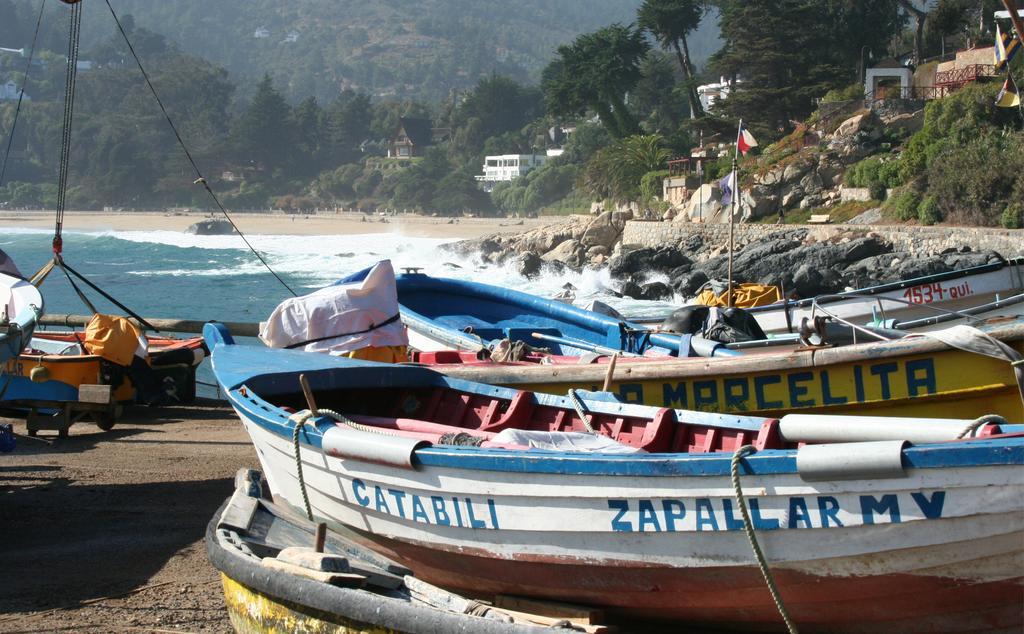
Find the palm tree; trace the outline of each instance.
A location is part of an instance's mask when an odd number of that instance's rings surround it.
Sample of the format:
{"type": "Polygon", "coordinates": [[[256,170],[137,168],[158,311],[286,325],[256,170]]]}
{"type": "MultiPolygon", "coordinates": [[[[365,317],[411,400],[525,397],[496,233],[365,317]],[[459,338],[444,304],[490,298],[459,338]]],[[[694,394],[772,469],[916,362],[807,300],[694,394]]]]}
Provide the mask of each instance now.
{"type": "Polygon", "coordinates": [[[638,11],[638,25],[652,34],[665,49],[673,49],[687,83],[687,95],[691,111],[691,117],[695,118],[704,114],[696,90],[695,75],[687,44],[687,35],[698,28],[704,14],[704,3],[697,0],[644,0],[638,11]]]}

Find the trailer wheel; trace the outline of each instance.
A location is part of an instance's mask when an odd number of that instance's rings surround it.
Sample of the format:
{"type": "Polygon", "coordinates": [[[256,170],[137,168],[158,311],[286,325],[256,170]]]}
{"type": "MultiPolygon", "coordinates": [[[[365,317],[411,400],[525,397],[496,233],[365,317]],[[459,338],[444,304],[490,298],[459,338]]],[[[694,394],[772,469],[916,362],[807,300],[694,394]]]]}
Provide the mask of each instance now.
{"type": "Polygon", "coordinates": [[[110,431],[114,426],[116,422],[116,415],[112,412],[104,412],[95,414],[96,425],[103,431],[110,431]]]}

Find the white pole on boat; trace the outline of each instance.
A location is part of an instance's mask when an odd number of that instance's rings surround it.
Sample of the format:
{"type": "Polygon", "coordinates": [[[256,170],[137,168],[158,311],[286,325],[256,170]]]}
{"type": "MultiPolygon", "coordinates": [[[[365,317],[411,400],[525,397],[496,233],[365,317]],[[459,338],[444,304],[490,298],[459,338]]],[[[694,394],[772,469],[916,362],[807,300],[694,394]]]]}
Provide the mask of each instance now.
{"type": "Polygon", "coordinates": [[[734,158],[732,162],[732,171],[731,182],[732,194],[730,203],[729,218],[728,261],[728,277],[727,300],[727,307],[733,307],[733,260],[734,238],[734,223],[737,198],[739,195],[739,191],[737,175],[740,136],[742,132],[742,119],[740,119],[737,132],[736,143],[734,150],[734,158]]]}

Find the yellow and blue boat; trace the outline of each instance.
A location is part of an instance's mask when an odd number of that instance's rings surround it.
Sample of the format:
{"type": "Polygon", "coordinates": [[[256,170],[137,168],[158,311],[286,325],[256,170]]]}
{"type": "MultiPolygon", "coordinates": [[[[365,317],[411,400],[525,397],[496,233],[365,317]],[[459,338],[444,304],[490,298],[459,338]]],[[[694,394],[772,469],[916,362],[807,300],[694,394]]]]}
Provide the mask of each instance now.
{"type": "Polygon", "coordinates": [[[541,392],[564,394],[571,388],[600,389],[606,382],[623,402],[707,411],[743,413],[772,416],[790,412],[931,417],[976,417],[980,412],[999,411],[1012,421],[1024,421],[1024,318],[995,320],[979,328],[960,325],[948,329],[900,339],[835,347],[807,347],[721,358],[670,358],[602,364],[572,365],[525,363],[459,362],[434,366],[453,377],[541,392]]]}

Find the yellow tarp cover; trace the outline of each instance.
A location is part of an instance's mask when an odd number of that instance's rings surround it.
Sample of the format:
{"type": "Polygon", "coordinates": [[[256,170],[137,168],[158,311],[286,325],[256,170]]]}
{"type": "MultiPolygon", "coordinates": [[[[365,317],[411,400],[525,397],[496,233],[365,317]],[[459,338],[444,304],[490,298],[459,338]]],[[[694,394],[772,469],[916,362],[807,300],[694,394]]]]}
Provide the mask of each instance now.
{"type": "Polygon", "coordinates": [[[407,354],[407,350],[405,346],[369,346],[345,353],[343,356],[355,359],[366,360],[385,363],[400,363],[408,360],[407,354]]]}
{"type": "Polygon", "coordinates": [[[100,314],[95,314],[86,327],[84,346],[89,353],[98,356],[121,366],[129,366],[136,351],[140,346],[141,331],[125,317],[100,314]]]}
{"type": "MultiPolygon", "coordinates": [[[[746,283],[733,286],[734,306],[741,308],[750,308],[769,304],[781,301],[782,296],[780,287],[746,283]]],[[[708,288],[699,294],[695,300],[696,304],[715,307],[728,307],[728,289],[717,296],[712,289],[708,288]]]]}

